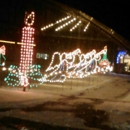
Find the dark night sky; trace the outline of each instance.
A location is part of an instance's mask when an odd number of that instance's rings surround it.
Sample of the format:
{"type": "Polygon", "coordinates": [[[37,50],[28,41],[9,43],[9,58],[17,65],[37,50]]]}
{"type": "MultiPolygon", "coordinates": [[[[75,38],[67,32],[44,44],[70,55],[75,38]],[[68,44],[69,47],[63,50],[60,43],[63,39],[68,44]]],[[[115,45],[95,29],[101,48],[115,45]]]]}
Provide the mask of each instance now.
{"type": "MultiPolygon", "coordinates": [[[[110,28],[111,28],[116,32],[125,38],[129,41],[130,41],[130,20],[129,15],[130,17],[130,6],[129,2],[130,0],[52,0],[69,6],[70,7],[74,8],[83,12],[97,20],[110,28]]],[[[19,0],[21,1],[15,0],[11,0],[10,2],[7,0],[3,0],[5,1],[1,1],[0,8],[0,21],[5,20],[6,22],[9,18],[10,12],[15,14],[17,10],[21,16],[24,14],[20,14],[20,12],[24,11],[24,3],[22,2],[30,2],[32,5],[33,1],[37,1],[39,4],[40,2],[45,0],[39,0],[39,2],[36,0],[19,0]],[[20,6],[20,10],[19,8],[20,6]]],[[[22,17],[21,20],[23,19],[22,17]]],[[[16,20],[17,21],[20,19],[16,20]]]]}
{"type": "Polygon", "coordinates": [[[116,32],[125,38],[129,41],[130,41],[130,17],[129,19],[130,13],[130,1],[128,0],[54,0],[56,1],[64,4],[79,10],[91,16],[95,19],[102,23],[110,28],[111,28],[116,32]]]}

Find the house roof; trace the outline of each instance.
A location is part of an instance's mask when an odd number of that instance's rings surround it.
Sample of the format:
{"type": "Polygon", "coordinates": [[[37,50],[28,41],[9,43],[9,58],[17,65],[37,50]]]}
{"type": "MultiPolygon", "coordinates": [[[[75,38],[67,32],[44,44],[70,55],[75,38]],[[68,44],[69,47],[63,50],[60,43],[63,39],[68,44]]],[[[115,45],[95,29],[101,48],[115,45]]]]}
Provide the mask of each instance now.
{"type": "MultiPolygon", "coordinates": [[[[24,18],[25,12],[34,11],[36,15],[35,20],[34,27],[35,25],[37,39],[41,37],[41,40],[46,37],[70,39],[81,40],[87,41],[88,42],[89,46],[90,44],[88,41],[92,41],[95,42],[95,46],[97,41],[106,44],[110,45],[108,44],[119,46],[119,48],[124,49],[125,49],[130,52],[130,42],[114,31],[113,29],[106,26],[102,23],[98,21],[94,18],[93,17],[88,15],[81,11],[51,0],[42,0],[36,1],[38,0],[25,1],[17,2],[17,0],[14,0],[14,1],[10,3],[8,1],[8,6],[6,14],[11,17],[3,16],[3,20],[2,24],[0,19],[0,22],[1,34],[0,38],[4,38],[2,37],[3,33],[5,35],[4,37],[8,39],[12,39],[12,37],[14,41],[21,40],[21,34],[20,32],[24,22],[24,18]],[[6,24],[6,22],[4,22],[7,18],[10,18],[10,25],[6,24]],[[85,31],[83,30],[86,29],[85,31]]],[[[37,43],[40,40],[36,40],[37,43]]]]}
{"type": "MultiPolygon", "coordinates": [[[[43,24],[42,28],[46,27],[46,25],[48,25],[52,23],[55,24],[51,27],[50,28],[46,29],[41,31],[43,31],[43,35],[47,35],[46,31],[50,29],[51,30],[55,30],[58,28],[58,24],[60,28],[61,27],[57,32],[61,32],[56,34],[58,34],[58,37],[60,33],[60,37],[86,39],[92,39],[104,41],[107,40],[117,44],[120,47],[127,50],[128,51],[130,51],[130,42],[128,41],[116,32],[111,28],[108,27],[102,23],[98,21],[91,16],[88,15],[81,11],[70,7],[66,5],[61,4],[52,0],[48,0],[50,5],[48,9],[50,9],[50,17],[48,14],[48,19],[45,23],[45,21],[41,22],[43,24]],[[74,24],[70,24],[62,28],[62,26],[62,25],[66,24],[64,20],[56,24],[56,20],[62,19],[66,17],[64,16],[71,16],[70,19],[71,21],[74,17],[75,18],[77,19],[72,23],[74,24]],[[85,27],[87,27],[87,28],[86,32],[84,32],[85,27]],[[80,26],[76,26],[80,21],[82,22],[78,25],[80,26]],[[74,31],[70,31],[70,30],[75,27],[76,28],[72,30],[74,31]],[[51,14],[52,12],[52,16],[51,14]]],[[[57,36],[55,35],[53,31],[53,35],[52,33],[49,33],[49,35],[57,36]]],[[[68,20],[65,21],[69,21],[69,18],[68,20]]]]}

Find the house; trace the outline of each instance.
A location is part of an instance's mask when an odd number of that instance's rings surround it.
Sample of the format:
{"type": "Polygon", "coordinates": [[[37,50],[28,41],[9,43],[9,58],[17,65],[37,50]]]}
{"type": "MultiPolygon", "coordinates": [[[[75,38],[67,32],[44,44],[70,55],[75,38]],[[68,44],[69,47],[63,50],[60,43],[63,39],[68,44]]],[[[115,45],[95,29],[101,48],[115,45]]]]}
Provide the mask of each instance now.
{"type": "Polygon", "coordinates": [[[24,26],[24,19],[29,12],[34,11],[35,13],[35,19],[34,26],[35,30],[34,39],[34,46],[33,63],[42,65],[43,72],[50,63],[52,54],[57,51],[60,52],[70,52],[78,48],[80,48],[83,53],[86,53],[94,49],[98,52],[104,48],[106,45],[108,49],[108,58],[110,62],[114,65],[114,71],[120,73],[130,72],[130,57],[129,59],[130,51],[130,45],[129,47],[130,42],[128,41],[117,33],[111,28],[108,27],[101,23],[91,16],[88,15],[83,12],[78,10],[51,0],[46,0],[42,1],[42,0],[36,1],[38,0],[29,1],[24,1],[16,2],[18,0],[10,1],[5,1],[3,6],[7,6],[7,8],[3,8],[4,15],[0,19],[0,46],[4,45],[6,48],[6,66],[9,66],[10,64],[14,64],[19,66],[20,58],[20,53],[22,34],[22,29],[24,26]],[[123,50],[123,55],[120,55],[123,50]],[[119,59],[119,62],[116,60],[119,59]]]}

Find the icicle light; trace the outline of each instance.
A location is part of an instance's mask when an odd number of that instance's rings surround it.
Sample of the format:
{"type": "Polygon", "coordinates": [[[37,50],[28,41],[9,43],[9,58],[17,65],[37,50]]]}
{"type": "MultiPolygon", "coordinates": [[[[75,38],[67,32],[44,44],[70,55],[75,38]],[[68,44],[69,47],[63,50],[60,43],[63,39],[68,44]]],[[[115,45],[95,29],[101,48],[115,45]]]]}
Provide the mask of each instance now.
{"type": "Polygon", "coordinates": [[[85,33],[88,28],[90,24],[90,22],[89,22],[84,29],[84,31],[85,33]]]}
{"type": "Polygon", "coordinates": [[[72,19],[60,26],[55,29],[55,31],[58,31],[62,29],[75,21],[76,21],[76,18],[74,18],[72,19]]]}
{"type": "Polygon", "coordinates": [[[51,27],[64,21],[68,20],[71,16],[67,16],[58,20],[54,23],[49,24],[41,28],[41,31],[43,31],[51,27]]]}
{"type": "Polygon", "coordinates": [[[78,23],[73,26],[70,30],[71,31],[72,31],[78,27],[82,22],[80,20],[78,23]]]}

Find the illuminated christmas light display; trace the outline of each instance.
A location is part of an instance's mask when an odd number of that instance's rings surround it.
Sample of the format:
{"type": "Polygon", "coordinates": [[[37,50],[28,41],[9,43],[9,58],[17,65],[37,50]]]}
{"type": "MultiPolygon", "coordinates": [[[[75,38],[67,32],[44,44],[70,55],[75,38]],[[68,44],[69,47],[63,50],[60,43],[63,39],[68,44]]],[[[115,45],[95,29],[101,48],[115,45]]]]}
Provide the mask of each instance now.
{"type": "MultiPolygon", "coordinates": [[[[26,26],[22,28],[22,38],[21,43],[22,43],[21,47],[21,51],[20,66],[18,67],[14,65],[11,65],[9,68],[9,72],[8,76],[4,79],[7,84],[7,85],[12,86],[22,86],[24,91],[25,91],[25,89],[28,85],[30,88],[34,86],[38,87],[36,83],[38,82],[42,83],[42,81],[40,79],[43,77],[40,71],[41,67],[40,65],[32,65],[33,48],[34,42],[34,29],[35,28],[31,27],[34,23],[34,12],[31,12],[31,14],[27,15],[25,21],[24,21],[26,26]]],[[[3,52],[2,48],[1,50],[1,54],[3,52]]]]}
{"type": "Polygon", "coordinates": [[[52,57],[52,60],[49,66],[46,70],[46,74],[45,77],[44,82],[63,82],[67,79],[65,78],[83,78],[88,76],[91,74],[102,72],[103,73],[110,71],[112,71],[112,66],[111,68],[110,63],[108,60],[106,54],[107,56],[107,49],[105,46],[104,49],[97,53],[96,54],[96,50],[92,50],[91,52],[84,54],[82,54],[80,49],[78,49],[74,51],[69,53],[65,53],[65,52],[61,54],[59,52],[55,52],[52,57]],[[59,63],[57,64],[55,64],[55,58],[58,57],[59,57],[59,63]],[[104,62],[103,61],[106,63],[106,62],[109,64],[106,64],[100,65],[104,62]],[[101,57],[103,54],[103,59],[101,57]],[[106,59],[104,59],[105,55],[106,57],[106,59]],[[106,69],[103,69],[104,68],[106,69]]]}
{"type": "Polygon", "coordinates": [[[75,21],[76,21],[76,18],[74,18],[69,21],[60,26],[55,29],[55,31],[58,31],[62,29],[75,21]]]}
{"type": "Polygon", "coordinates": [[[22,40],[21,40],[23,44],[22,43],[21,49],[21,53],[20,66],[19,68],[21,73],[26,73],[28,70],[30,65],[31,67],[32,63],[32,58],[33,52],[33,48],[32,44],[34,43],[34,29],[33,27],[29,27],[33,25],[34,21],[34,13],[33,11],[30,15],[29,14],[25,20],[25,25],[27,26],[23,27],[22,32],[22,40]]]}
{"type": "Polygon", "coordinates": [[[33,65],[32,64],[33,49],[34,39],[34,29],[35,28],[31,27],[34,23],[34,12],[31,12],[30,14],[26,16],[25,21],[24,21],[26,26],[24,28],[23,26],[22,33],[22,38],[21,42],[23,43],[21,47],[21,52],[20,67],[19,67],[21,78],[20,76],[21,85],[25,87],[28,86],[29,82],[28,84],[27,72],[29,71],[29,66],[33,65]]]}
{"type": "Polygon", "coordinates": [[[31,67],[30,65],[30,70],[27,74],[27,76],[30,81],[29,82],[30,88],[36,86],[34,87],[38,87],[37,84],[38,83],[40,82],[41,85],[43,82],[41,79],[43,76],[40,71],[41,67],[40,65],[32,65],[31,67]]]}
{"type": "MultiPolygon", "coordinates": [[[[72,52],[68,53],[64,52],[63,53],[55,52],[52,56],[52,60],[49,66],[46,70],[46,72],[44,76],[43,77],[40,71],[41,67],[40,65],[33,65],[32,62],[34,39],[35,29],[32,27],[34,23],[34,19],[35,15],[33,11],[28,15],[27,13],[25,20],[25,25],[22,30],[22,37],[21,44],[22,42],[21,49],[21,54],[19,68],[16,66],[11,65],[9,69],[10,73],[9,74],[5,79],[6,83],[10,86],[17,86],[21,85],[24,89],[23,90],[28,86],[32,87],[35,86],[37,87],[36,81],[41,83],[46,82],[61,82],[61,83],[65,82],[67,78],[83,78],[96,73],[105,73],[111,71],[112,71],[112,66],[111,68],[110,63],[107,58],[107,48],[105,45],[104,49],[99,52],[96,52],[96,50],[93,50],[85,54],[82,53],[80,49],[77,49],[72,52]],[[103,59],[102,57],[103,54],[103,59]],[[58,59],[58,63],[57,62],[58,59]]],[[[76,18],[71,18],[68,22],[68,19],[72,16],[68,16],[65,18],[63,18],[57,21],[56,22],[55,24],[57,24],[67,20],[66,23],[63,24],[56,28],[55,31],[58,31],[63,28],[67,26],[77,20],[76,18]]],[[[79,21],[69,30],[72,31],[80,25],[83,22],[79,21]]],[[[54,26],[55,25],[52,23],[42,28],[41,30],[44,30],[50,27],[54,26]]],[[[84,31],[86,31],[86,30],[90,24],[90,22],[89,22],[86,27],[84,31]]]]}
{"type": "Polygon", "coordinates": [[[7,85],[10,86],[14,86],[12,87],[19,86],[20,85],[19,76],[19,68],[18,67],[14,65],[10,65],[9,69],[9,73],[7,77],[4,79],[7,85]]]}
{"type": "Polygon", "coordinates": [[[71,31],[72,31],[78,27],[82,22],[80,20],[78,23],[73,26],[70,30],[71,31]]]}
{"type": "Polygon", "coordinates": [[[64,82],[66,79],[66,72],[68,69],[68,65],[69,63],[72,67],[73,65],[74,61],[75,63],[75,58],[76,54],[78,57],[78,53],[80,53],[80,49],[78,49],[73,52],[69,53],[65,53],[65,52],[61,54],[59,52],[55,52],[52,57],[52,60],[49,66],[46,70],[47,73],[48,71],[49,75],[47,75],[46,80],[46,81],[53,82],[64,82]],[[55,58],[58,54],[59,60],[59,64],[57,64],[53,66],[53,65],[55,58]],[[48,77],[50,78],[52,79],[48,79],[48,77]]]}
{"type": "Polygon", "coordinates": [[[42,31],[47,29],[55,25],[52,23],[40,29],[42,30],[42,31]]]}
{"type": "Polygon", "coordinates": [[[49,24],[41,28],[42,31],[47,29],[51,27],[64,21],[68,20],[71,16],[67,16],[58,20],[54,23],[49,24]]]}
{"type": "Polygon", "coordinates": [[[121,62],[121,60],[124,56],[124,55],[128,54],[124,51],[120,51],[120,53],[119,51],[117,55],[116,62],[117,64],[121,62]]]}
{"type": "Polygon", "coordinates": [[[90,24],[90,21],[86,26],[84,30],[85,33],[88,28],[90,24]]]}
{"type": "Polygon", "coordinates": [[[69,19],[71,16],[66,16],[68,17],[65,17],[61,19],[56,21],[56,24],[60,23],[69,19]]]}
{"type": "Polygon", "coordinates": [[[15,44],[15,42],[11,41],[0,40],[0,42],[12,44],[15,44]]]}
{"type": "Polygon", "coordinates": [[[5,53],[6,49],[4,45],[1,47],[0,48],[0,66],[4,66],[5,64],[6,58],[5,57],[5,53]]]}
{"type": "Polygon", "coordinates": [[[79,27],[82,22],[83,24],[82,25],[84,25],[85,24],[87,26],[84,27],[83,31],[86,32],[86,31],[90,25],[90,23],[93,19],[93,18],[92,16],[90,20],[87,24],[87,25],[86,24],[86,22],[85,22],[83,23],[81,19],[80,16],[78,19],[76,16],[72,15],[73,16],[69,15],[65,17],[60,19],[53,23],[51,23],[41,28],[41,31],[44,31],[59,24],[58,28],[57,26],[56,26],[55,31],[59,31],[66,27],[70,25],[71,26],[73,27],[70,27],[69,31],[71,32],[75,30],[77,27],[78,29],[78,25],[79,27]],[[73,22],[78,22],[76,24],[73,22]],[[72,24],[70,23],[74,23],[74,25],[72,24]]]}
{"type": "Polygon", "coordinates": [[[107,46],[105,46],[103,52],[103,57],[99,63],[99,64],[101,67],[105,66],[109,66],[110,64],[109,60],[108,62],[107,53],[107,46]]]}
{"type": "Polygon", "coordinates": [[[34,65],[30,66],[30,72],[29,70],[26,74],[26,76],[25,78],[24,75],[22,75],[21,74],[19,69],[18,66],[14,65],[10,65],[9,70],[8,68],[9,73],[8,75],[4,80],[8,86],[14,86],[12,87],[21,86],[25,85],[26,82],[28,86],[29,84],[29,88],[31,88],[35,86],[36,88],[38,85],[39,82],[40,84],[43,83],[41,80],[43,76],[42,75],[40,71],[41,67],[40,65],[34,65]],[[22,78],[21,79],[21,75],[22,76],[24,76],[22,78]],[[23,79],[24,80],[20,80],[22,79],[23,79]]]}

